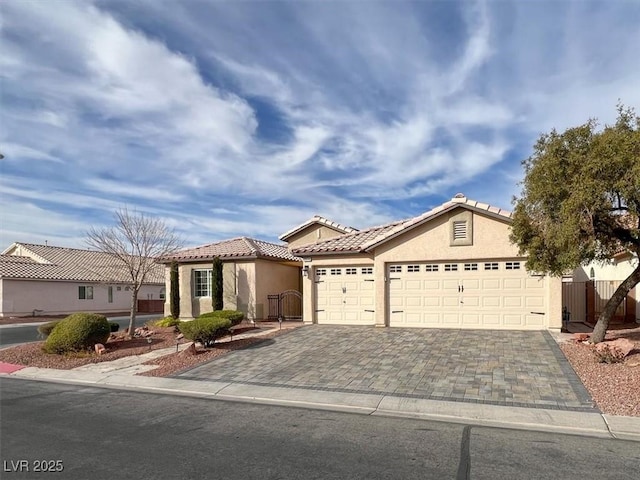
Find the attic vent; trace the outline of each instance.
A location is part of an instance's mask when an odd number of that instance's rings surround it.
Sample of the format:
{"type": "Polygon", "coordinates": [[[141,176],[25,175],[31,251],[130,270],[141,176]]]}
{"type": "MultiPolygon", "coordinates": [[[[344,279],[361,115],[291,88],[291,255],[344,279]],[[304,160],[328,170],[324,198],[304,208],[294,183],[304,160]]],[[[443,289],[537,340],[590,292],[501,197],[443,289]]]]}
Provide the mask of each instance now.
{"type": "Polygon", "coordinates": [[[467,221],[453,221],[453,237],[454,241],[457,240],[462,240],[467,238],[467,221]]]}

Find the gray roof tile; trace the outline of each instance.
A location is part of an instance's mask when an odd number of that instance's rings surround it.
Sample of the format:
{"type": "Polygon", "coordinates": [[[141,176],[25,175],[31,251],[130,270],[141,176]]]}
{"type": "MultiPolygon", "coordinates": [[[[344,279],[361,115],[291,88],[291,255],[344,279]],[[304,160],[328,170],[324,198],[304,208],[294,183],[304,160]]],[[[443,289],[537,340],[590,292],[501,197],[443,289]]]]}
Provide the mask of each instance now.
{"type": "MultiPolygon", "coordinates": [[[[130,277],[126,269],[113,257],[105,253],[88,250],[23,243],[15,243],[4,252],[10,251],[15,247],[19,247],[23,255],[0,255],[0,277],[5,278],[99,282],[130,283],[130,277]]],[[[158,263],[151,271],[151,276],[145,283],[164,284],[164,267],[158,263]]]]}
{"type": "Polygon", "coordinates": [[[260,258],[300,262],[301,259],[291,254],[285,245],[280,245],[256,239],[245,237],[240,237],[232,239],[183,250],[179,251],[173,255],[160,260],[167,263],[173,260],[180,262],[181,261],[211,260],[216,256],[222,259],[260,258]]]}

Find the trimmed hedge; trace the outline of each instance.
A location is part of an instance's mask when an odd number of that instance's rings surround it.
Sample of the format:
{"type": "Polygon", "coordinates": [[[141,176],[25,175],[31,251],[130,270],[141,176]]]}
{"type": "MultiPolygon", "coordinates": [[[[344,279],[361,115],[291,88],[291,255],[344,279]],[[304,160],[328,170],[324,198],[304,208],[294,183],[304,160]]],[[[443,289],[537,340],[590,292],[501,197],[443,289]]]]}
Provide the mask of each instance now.
{"type": "Polygon", "coordinates": [[[244,313],[240,311],[232,310],[217,310],[212,312],[204,313],[197,318],[222,318],[230,320],[233,326],[239,325],[244,318],[244,313]]]}
{"type": "Polygon", "coordinates": [[[104,343],[108,340],[110,333],[110,326],[108,321],[105,316],[97,314],[83,313],[77,313],[69,316],[59,322],[53,329],[44,344],[43,350],[48,353],[60,354],[80,351],[92,348],[96,343],[104,343]]]}
{"type": "Polygon", "coordinates": [[[40,336],[45,338],[49,336],[51,332],[55,327],[62,320],[57,320],[45,323],[39,325],[37,329],[40,335],[40,336]]]}
{"type": "Polygon", "coordinates": [[[232,322],[226,318],[210,316],[206,317],[201,316],[194,320],[180,323],[179,328],[180,332],[189,340],[202,343],[203,347],[209,347],[214,345],[216,339],[221,337],[228,333],[229,329],[232,326],[232,322]]]}

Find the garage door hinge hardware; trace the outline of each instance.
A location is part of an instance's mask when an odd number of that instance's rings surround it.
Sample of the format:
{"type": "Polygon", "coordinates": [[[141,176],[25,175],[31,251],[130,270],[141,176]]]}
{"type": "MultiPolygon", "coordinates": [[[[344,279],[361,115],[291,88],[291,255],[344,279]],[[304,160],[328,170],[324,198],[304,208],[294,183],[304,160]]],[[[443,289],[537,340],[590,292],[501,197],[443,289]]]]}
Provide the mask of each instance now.
{"type": "Polygon", "coordinates": [[[459,293],[463,293],[464,291],[464,286],[458,286],[458,291],[459,293]]]}

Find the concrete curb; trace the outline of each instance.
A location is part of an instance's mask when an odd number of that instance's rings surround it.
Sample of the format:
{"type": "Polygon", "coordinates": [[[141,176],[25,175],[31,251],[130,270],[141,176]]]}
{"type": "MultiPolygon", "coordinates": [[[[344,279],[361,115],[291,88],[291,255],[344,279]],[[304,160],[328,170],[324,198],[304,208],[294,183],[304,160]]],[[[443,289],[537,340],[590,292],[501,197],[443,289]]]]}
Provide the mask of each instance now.
{"type": "Polygon", "coordinates": [[[137,376],[112,371],[106,372],[71,370],[59,370],[28,367],[6,376],[11,378],[116,389],[204,398],[214,400],[243,402],[364,414],[469,424],[491,427],[517,429],[626,440],[640,442],[640,418],[605,415],[595,413],[515,407],[397,397],[391,395],[350,393],[320,390],[259,386],[240,383],[189,380],[172,378],[137,376]]]}

